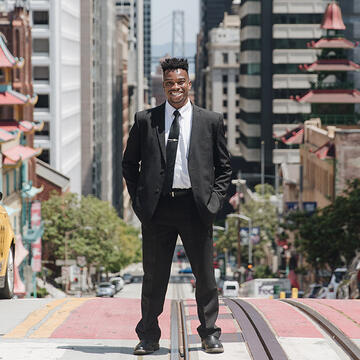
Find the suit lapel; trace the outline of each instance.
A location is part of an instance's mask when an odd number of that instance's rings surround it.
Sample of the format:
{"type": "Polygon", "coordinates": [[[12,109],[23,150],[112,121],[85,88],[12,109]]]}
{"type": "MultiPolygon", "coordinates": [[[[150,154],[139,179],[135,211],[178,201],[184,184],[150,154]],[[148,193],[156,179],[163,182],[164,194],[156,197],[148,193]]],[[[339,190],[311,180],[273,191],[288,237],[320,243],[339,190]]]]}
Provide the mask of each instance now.
{"type": "Polygon", "coordinates": [[[189,147],[188,162],[191,157],[194,144],[198,143],[200,141],[199,137],[201,136],[201,121],[200,114],[201,112],[199,107],[195,105],[193,105],[192,125],[191,128],[190,143],[189,147]]]}
{"type": "Polygon", "coordinates": [[[155,115],[156,127],[156,132],[158,139],[162,155],[166,163],[166,158],[165,137],[165,103],[164,103],[157,109],[159,109],[159,113],[155,115]]]}

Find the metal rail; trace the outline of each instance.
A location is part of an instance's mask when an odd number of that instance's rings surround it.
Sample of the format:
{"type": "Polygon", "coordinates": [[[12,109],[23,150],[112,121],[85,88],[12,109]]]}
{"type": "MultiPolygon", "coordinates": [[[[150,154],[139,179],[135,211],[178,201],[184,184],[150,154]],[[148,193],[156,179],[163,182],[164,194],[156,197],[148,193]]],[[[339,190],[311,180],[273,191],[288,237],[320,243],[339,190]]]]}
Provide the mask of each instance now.
{"type": "Polygon", "coordinates": [[[186,322],[185,307],[183,302],[182,299],[179,303],[180,307],[181,331],[182,341],[182,352],[180,353],[184,360],[188,360],[190,359],[189,352],[189,346],[187,330],[186,322]]]}
{"type": "Polygon", "coordinates": [[[224,303],[229,307],[232,312],[242,331],[242,334],[250,352],[253,360],[288,360],[288,358],[269,326],[255,308],[244,300],[236,299],[224,299],[224,303]]]}
{"type": "Polygon", "coordinates": [[[310,317],[320,326],[327,332],[334,342],[336,342],[351,359],[358,360],[360,359],[360,348],[338,328],[323,316],[316,311],[310,307],[298,301],[287,299],[280,300],[295,307],[296,307],[302,311],[310,317]]]}
{"type": "Polygon", "coordinates": [[[179,310],[178,303],[176,300],[172,300],[171,305],[171,325],[170,332],[171,330],[170,352],[170,360],[180,360],[179,343],[179,334],[180,330],[179,325],[179,310]]]}

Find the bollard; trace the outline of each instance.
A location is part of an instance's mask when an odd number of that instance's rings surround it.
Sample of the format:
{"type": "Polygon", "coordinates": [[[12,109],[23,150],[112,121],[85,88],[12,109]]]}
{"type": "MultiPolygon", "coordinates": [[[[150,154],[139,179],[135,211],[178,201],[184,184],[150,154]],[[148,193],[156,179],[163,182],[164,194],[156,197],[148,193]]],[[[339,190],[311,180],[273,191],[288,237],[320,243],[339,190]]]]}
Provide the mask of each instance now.
{"type": "Polygon", "coordinates": [[[280,299],[285,299],[286,298],[286,294],[285,291],[281,291],[280,294],[280,299]]]}
{"type": "Polygon", "coordinates": [[[269,299],[273,299],[274,297],[275,296],[271,295],[270,294],[269,299]]]}
{"type": "Polygon", "coordinates": [[[298,288],[292,288],[292,298],[293,298],[297,299],[298,297],[298,288]]]}

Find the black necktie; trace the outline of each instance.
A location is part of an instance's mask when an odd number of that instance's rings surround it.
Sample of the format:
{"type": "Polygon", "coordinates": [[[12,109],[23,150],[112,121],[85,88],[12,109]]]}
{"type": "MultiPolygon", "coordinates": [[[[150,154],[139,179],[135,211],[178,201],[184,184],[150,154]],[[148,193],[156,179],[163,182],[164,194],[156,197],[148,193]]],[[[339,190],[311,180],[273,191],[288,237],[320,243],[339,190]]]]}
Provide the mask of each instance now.
{"type": "Polygon", "coordinates": [[[179,121],[180,113],[177,109],[173,112],[174,118],[170,130],[166,147],[166,167],[164,185],[163,190],[163,194],[165,195],[170,193],[172,189],[174,174],[174,169],[176,157],[178,142],[180,130],[179,121]]]}

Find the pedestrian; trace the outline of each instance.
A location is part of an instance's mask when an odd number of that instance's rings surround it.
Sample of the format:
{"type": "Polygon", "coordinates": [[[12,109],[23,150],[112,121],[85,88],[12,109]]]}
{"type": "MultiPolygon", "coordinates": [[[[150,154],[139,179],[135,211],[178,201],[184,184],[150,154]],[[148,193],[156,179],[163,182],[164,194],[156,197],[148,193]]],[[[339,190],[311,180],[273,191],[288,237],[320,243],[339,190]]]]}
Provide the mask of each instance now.
{"type": "Polygon", "coordinates": [[[179,234],[182,241],[196,279],[196,294],[197,308],[200,325],[197,330],[202,340],[202,348],[209,353],[219,353],[224,351],[220,339],[221,329],[215,325],[217,319],[219,305],[213,266],[213,252],[212,223],[223,202],[232,174],[224,133],[223,116],[196,106],[189,99],[191,84],[188,73],[188,63],[186,59],[168,58],[161,63],[163,74],[163,87],[167,101],[160,106],[136,113],[134,124],[130,132],[123,158],[123,172],[134,210],[142,224],[143,258],[144,274],[142,288],[141,307],[142,317],[136,327],[136,332],[140,340],[134,350],[134,355],[142,355],[151,353],[158,349],[161,332],[158,323],[158,316],[162,313],[176,241],[179,234]]]}

